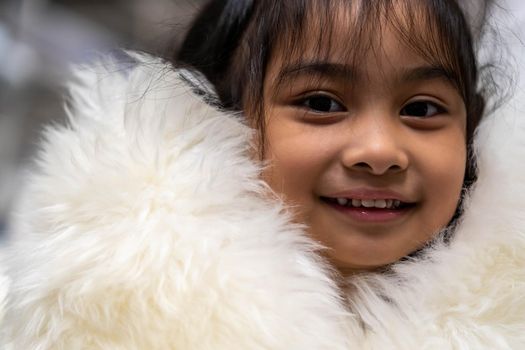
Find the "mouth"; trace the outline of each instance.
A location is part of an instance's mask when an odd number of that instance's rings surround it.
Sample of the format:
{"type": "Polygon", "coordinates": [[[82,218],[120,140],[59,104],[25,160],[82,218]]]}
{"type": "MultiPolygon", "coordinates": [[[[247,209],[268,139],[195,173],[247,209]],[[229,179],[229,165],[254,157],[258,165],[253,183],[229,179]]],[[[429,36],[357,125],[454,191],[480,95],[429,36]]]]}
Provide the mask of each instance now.
{"type": "Polygon", "coordinates": [[[322,201],[326,202],[332,205],[350,208],[356,208],[379,209],[389,209],[394,210],[399,209],[403,209],[414,205],[415,203],[402,202],[401,200],[388,198],[372,199],[344,198],[345,197],[320,197],[322,201]]]}
{"type": "Polygon", "coordinates": [[[331,208],[357,221],[370,222],[384,222],[394,220],[403,217],[411,211],[416,206],[416,202],[405,202],[395,198],[367,198],[327,197],[321,196],[320,200],[331,208]]]}

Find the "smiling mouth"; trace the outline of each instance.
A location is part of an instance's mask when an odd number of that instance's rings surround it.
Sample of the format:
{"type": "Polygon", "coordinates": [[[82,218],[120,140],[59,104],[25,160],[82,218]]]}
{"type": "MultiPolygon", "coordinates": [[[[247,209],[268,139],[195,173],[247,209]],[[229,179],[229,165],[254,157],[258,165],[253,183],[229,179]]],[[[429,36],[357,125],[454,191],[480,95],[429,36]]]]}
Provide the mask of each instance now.
{"type": "Polygon", "coordinates": [[[376,209],[395,210],[400,210],[405,209],[411,207],[415,205],[415,203],[411,203],[403,202],[397,199],[367,199],[345,198],[320,197],[322,201],[323,201],[333,206],[336,206],[350,208],[376,209]]]}
{"type": "Polygon", "coordinates": [[[392,198],[366,199],[348,198],[320,197],[321,201],[328,205],[331,208],[356,221],[363,222],[377,222],[375,223],[386,222],[404,217],[408,213],[416,206],[416,203],[411,203],[405,202],[392,198]]]}

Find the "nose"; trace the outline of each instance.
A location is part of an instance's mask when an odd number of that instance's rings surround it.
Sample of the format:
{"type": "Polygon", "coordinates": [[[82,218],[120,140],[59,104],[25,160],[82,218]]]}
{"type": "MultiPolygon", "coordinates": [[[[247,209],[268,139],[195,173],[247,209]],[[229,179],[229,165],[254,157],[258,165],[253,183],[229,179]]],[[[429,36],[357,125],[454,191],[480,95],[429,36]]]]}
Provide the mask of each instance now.
{"type": "Polygon", "coordinates": [[[384,118],[375,118],[371,120],[368,118],[364,118],[361,122],[354,124],[347,144],[343,149],[341,160],[345,168],[355,171],[366,172],[375,175],[381,175],[389,173],[396,173],[401,172],[407,169],[409,165],[409,155],[405,146],[405,141],[403,135],[398,126],[384,118]]]}

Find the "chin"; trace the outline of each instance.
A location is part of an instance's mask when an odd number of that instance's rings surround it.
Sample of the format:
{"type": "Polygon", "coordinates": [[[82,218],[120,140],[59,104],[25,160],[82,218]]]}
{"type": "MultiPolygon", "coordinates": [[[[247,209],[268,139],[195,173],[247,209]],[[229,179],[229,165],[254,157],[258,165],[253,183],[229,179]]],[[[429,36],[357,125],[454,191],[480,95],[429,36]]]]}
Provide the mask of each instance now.
{"type": "Polygon", "coordinates": [[[375,247],[366,247],[352,248],[344,250],[338,255],[337,251],[333,251],[328,258],[337,270],[341,271],[345,275],[353,273],[351,272],[368,271],[381,270],[393,263],[397,262],[417,250],[417,248],[412,250],[394,251],[378,249],[376,244],[375,247]]]}
{"type": "Polygon", "coordinates": [[[334,261],[333,263],[335,268],[339,271],[344,275],[349,275],[358,272],[363,272],[367,271],[368,272],[377,270],[379,271],[384,269],[388,266],[398,260],[393,260],[391,261],[384,261],[380,262],[376,261],[358,261],[344,262],[334,261]]]}

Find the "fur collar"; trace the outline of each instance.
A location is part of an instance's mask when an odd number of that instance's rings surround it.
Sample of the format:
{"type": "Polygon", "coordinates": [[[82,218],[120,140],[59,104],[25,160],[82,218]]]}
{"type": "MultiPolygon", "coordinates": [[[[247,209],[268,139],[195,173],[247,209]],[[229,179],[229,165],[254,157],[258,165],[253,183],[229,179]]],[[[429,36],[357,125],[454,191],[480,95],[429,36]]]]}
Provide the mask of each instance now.
{"type": "Polygon", "coordinates": [[[302,234],[301,227],[291,224],[285,208],[277,199],[268,199],[268,190],[258,178],[260,168],[249,159],[251,131],[238,116],[218,112],[194,94],[178,73],[163,62],[137,55],[138,65],[122,73],[109,63],[77,71],[68,125],[50,127],[12,223],[11,243],[4,262],[7,270],[3,291],[8,291],[3,328],[5,347],[15,349],[219,349],[332,349],[525,349],[525,171],[520,164],[525,154],[525,120],[520,120],[510,104],[496,117],[485,119],[476,136],[479,180],[465,202],[465,212],[450,244],[437,243],[418,258],[394,265],[390,274],[369,274],[354,278],[345,286],[338,286],[330,270],[317,254],[319,248],[302,234]]]}

